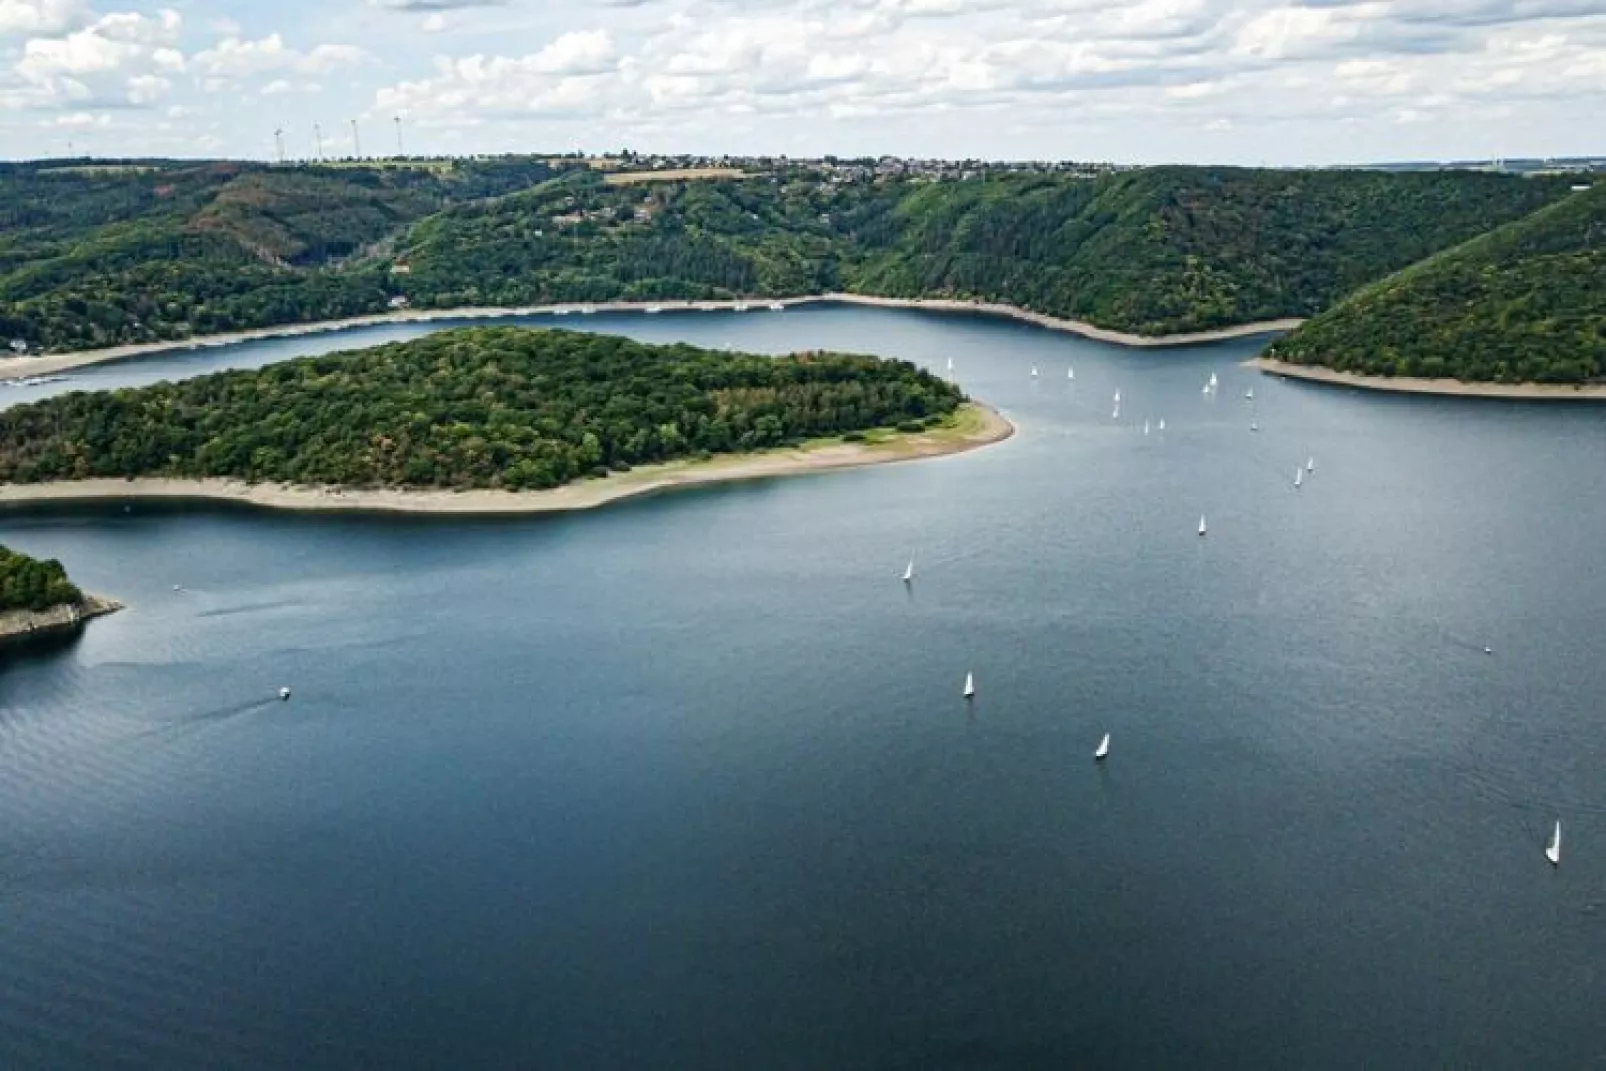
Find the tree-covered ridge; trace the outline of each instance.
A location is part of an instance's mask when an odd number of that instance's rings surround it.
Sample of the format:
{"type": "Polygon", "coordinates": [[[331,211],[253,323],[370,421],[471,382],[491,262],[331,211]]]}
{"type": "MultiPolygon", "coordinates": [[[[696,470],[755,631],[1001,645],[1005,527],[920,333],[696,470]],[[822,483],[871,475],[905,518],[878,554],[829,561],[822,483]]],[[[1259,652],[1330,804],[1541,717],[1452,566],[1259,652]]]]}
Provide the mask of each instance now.
{"type": "Polygon", "coordinates": [[[216,163],[85,170],[23,165],[0,167],[0,342],[14,337],[37,349],[88,348],[378,312],[400,297],[415,307],[792,296],[842,289],[885,296],[978,298],[1150,335],[1313,313],[1410,262],[1536,210],[1566,192],[1563,180],[1458,172],[1287,171],[1167,167],[1099,175],[1005,172],[934,181],[906,176],[854,182],[801,164],[740,180],[611,184],[589,167],[524,158],[424,166],[284,167],[216,163]]]}
{"type": "Polygon", "coordinates": [[[1606,378],[1606,182],[1367,286],[1269,348],[1267,356],[1294,363],[1320,365],[1348,372],[1389,376],[1449,377],[1470,381],[1579,383],[1606,378]]]}
{"type": "Polygon", "coordinates": [[[1273,171],[1231,168],[1162,167],[1089,179],[1059,174],[1006,174],[979,180],[835,185],[804,174],[725,182],[619,188],[578,172],[498,203],[449,210],[414,227],[408,246],[411,274],[399,284],[414,305],[508,305],[597,300],[801,295],[839,289],[892,297],[955,297],[1007,302],[1040,312],[1151,335],[1312,314],[1356,287],[1548,203],[1565,192],[1562,182],[1466,172],[1273,171]]]}
{"type": "Polygon", "coordinates": [[[0,545],[0,612],[20,610],[41,611],[62,605],[77,605],[83,601],[83,593],[69,581],[62,565],[56,560],[37,560],[0,545]]]}
{"type": "Polygon", "coordinates": [[[708,454],[750,451],[816,437],[941,418],[964,400],[959,389],[905,362],[823,352],[775,358],[639,343],[619,337],[526,328],[475,328],[440,332],[417,340],[112,392],[79,392],[0,411],[0,482],[143,476],[216,477],[359,487],[539,489],[644,463],[708,454]]]}
{"type": "Polygon", "coordinates": [[[240,328],[355,315],[384,309],[390,295],[379,253],[410,224],[455,203],[501,195],[545,179],[551,170],[542,162],[466,162],[444,170],[404,167],[271,168],[241,163],[157,164],[102,169],[20,165],[0,167],[0,344],[16,338],[36,349],[72,349],[179,338],[240,328]]]}

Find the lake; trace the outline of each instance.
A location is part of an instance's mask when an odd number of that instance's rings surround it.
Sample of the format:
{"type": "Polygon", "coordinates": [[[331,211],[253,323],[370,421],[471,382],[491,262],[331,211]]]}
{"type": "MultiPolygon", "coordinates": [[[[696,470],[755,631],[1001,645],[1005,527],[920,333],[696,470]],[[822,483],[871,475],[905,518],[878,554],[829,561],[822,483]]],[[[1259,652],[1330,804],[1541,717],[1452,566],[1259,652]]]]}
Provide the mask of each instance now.
{"type": "MultiPolygon", "coordinates": [[[[0,513],[0,543],[66,562],[75,581],[130,605],[71,641],[4,657],[0,682],[0,1066],[30,1067],[1132,1068],[1583,1067],[1606,1062],[1606,718],[1606,570],[1606,419],[1596,406],[1382,396],[1272,380],[1238,367],[1257,341],[1139,353],[1003,321],[864,308],[812,307],[782,313],[568,317],[561,325],[766,352],[829,347],[907,358],[955,377],[1018,424],[1007,443],[938,460],[679,492],[582,514],[483,520],[277,514],[216,505],[98,505],[0,513]],[[1541,850],[1560,817],[1568,854],[1553,870],[1541,850]]],[[[0,391],[4,403],[70,388],[119,386],[423,334],[415,324],[181,354],[80,370],[70,383],[0,391]]]]}

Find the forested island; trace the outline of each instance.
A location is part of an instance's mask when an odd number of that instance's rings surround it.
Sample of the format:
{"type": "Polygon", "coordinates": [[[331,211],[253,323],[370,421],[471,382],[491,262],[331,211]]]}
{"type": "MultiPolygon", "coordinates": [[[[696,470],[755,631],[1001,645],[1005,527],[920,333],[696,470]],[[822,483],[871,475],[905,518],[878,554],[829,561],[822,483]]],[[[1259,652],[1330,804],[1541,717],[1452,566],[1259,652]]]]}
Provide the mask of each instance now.
{"type": "MultiPolygon", "coordinates": [[[[802,451],[824,439],[847,443],[849,453],[902,435],[918,441],[917,454],[950,452],[1007,435],[1008,423],[997,421],[987,430],[961,426],[962,391],[907,362],[836,353],[807,353],[777,358],[699,349],[688,345],[649,345],[618,337],[537,328],[458,328],[409,341],[132,389],[73,393],[0,411],[0,485],[115,479],[220,480],[356,490],[529,492],[618,476],[634,469],[784,448],[802,451]]],[[[892,455],[847,456],[827,455],[833,465],[892,459],[892,455]]]]}
{"type": "Polygon", "coordinates": [[[1606,183],[1601,183],[1368,286],[1270,346],[1266,355],[1271,360],[1375,377],[1410,377],[1510,384],[1585,384],[1606,381],[1606,183]]]}
{"type": "Polygon", "coordinates": [[[113,601],[85,594],[69,580],[63,566],[55,560],[38,560],[0,545],[0,642],[74,628],[91,617],[118,609],[119,605],[113,601]]]}
{"type": "Polygon", "coordinates": [[[951,178],[781,163],[761,172],[624,183],[583,161],[510,158],[352,166],[147,161],[104,167],[21,164],[0,167],[0,337],[31,353],[80,350],[412,309],[595,302],[766,298],[835,293],[990,302],[1148,337],[1315,315],[1369,282],[1568,196],[1567,179],[1464,172],[1290,171],[1216,167],[1160,167],[1093,174],[973,170],[951,178]]]}

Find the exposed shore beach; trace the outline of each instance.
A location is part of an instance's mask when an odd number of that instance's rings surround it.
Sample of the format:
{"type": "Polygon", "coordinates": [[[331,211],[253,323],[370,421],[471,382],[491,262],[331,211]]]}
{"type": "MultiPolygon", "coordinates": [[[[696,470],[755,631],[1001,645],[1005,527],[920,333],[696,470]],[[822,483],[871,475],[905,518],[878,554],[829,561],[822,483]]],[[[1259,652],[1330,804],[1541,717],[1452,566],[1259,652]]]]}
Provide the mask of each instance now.
{"type": "Polygon", "coordinates": [[[67,632],[80,627],[92,618],[116,612],[123,608],[123,604],[114,599],[85,593],[82,603],[60,605],[41,611],[16,610],[0,612],[0,644],[67,632]]]}
{"type": "Polygon", "coordinates": [[[600,313],[639,312],[654,308],[667,312],[731,311],[740,306],[762,313],[772,304],[784,307],[829,303],[1001,316],[1110,343],[1135,347],[1181,346],[1289,330],[1302,321],[1293,319],[1248,324],[1212,331],[1149,337],[1100,328],[1087,323],[1048,316],[1009,305],[950,299],[900,299],[843,293],[771,300],[568,303],[518,307],[468,307],[448,309],[412,309],[334,320],[283,325],[176,340],[134,344],[60,354],[0,358],[0,380],[59,373],[96,364],[170,352],[223,346],[265,339],[296,337],[373,326],[453,320],[501,319],[567,312],[576,315],[582,307],[600,313]]]}
{"type": "Polygon", "coordinates": [[[1606,401],[1606,386],[1596,385],[1539,384],[1534,383],[1514,384],[1471,382],[1449,379],[1368,376],[1320,367],[1292,364],[1258,356],[1244,363],[1270,375],[1367,390],[1450,396],[1563,401],[1606,401]]]}
{"type": "Polygon", "coordinates": [[[794,475],[957,454],[1007,439],[1016,429],[1006,418],[990,407],[973,401],[961,407],[950,425],[914,433],[877,432],[866,442],[831,441],[753,454],[716,457],[706,461],[674,461],[540,491],[356,489],[305,486],[277,483],[250,484],[232,479],[108,478],[26,484],[0,484],[0,506],[41,502],[168,500],[220,500],[276,509],[451,514],[526,514],[590,509],[623,499],[698,485],[794,475]]]}

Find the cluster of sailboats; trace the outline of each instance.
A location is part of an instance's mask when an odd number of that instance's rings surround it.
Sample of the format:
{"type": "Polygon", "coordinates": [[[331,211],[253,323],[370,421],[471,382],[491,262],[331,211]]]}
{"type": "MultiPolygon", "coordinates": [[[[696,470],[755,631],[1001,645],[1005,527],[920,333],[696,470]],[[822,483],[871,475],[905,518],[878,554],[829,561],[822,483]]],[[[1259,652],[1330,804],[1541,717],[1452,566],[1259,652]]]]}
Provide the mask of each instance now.
{"type": "MultiPolygon", "coordinates": [[[[1562,837],[1561,823],[1558,818],[1544,850],[1545,857],[1552,866],[1560,866],[1562,837]]],[[[1315,474],[1316,462],[1313,454],[1301,465],[1296,465],[1293,483],[1295,489],[1303,488],[1306,478],[1315,474]]],[[[975,674],[967,671],[962,692],[963,697],[968,701],[976,696],[975,674]]],[[[1095,760],[1102,761],[1108,756],[1110,745],[1110,735],[1105,733],[1094,752],[1095,760]]],[[[1201,391],[1202,395],[1211,396],[1217,393],[1220,385],[1218,375],[1213,371],[1201,391]]],[[[1117,390],[1113,396],[1112,419],[1119,419],[1122,399],[1121,391],[1117,390]]],[[[1196,533],[1202,538],[1208,535],[1207,517],[1201,513],[1196,533]]],[[[907,584],[912,583],[914,575],[914,562],[910,560],[901,578],[907,584]]],[[[1253,402],[1256,396],[1251,385],[1245,391],[1244,397],[1247,402],[1253,402]]],[[[1152,427],[1150,419],[1145,418],[1142,434],[1149,435],[1152,427]]],[[[1031,378],[1036,379],[1041,375],[1038,366],[1032,365],[1030,369],[1031,378]]],[[[1075,381],[1074,366],[1067,366],[1067,380],[1075,381]]],[[[1259,432],[1258,421],[1251,418],[1250,431],[1259,432]]],[[[1164,418],[1158,421],[1158,430],[1164,433],[1166,426],[1164,418]]],[[[951,356],[947,362],[947,369],[951,374],[955,368],[951,356]]],[[[1492,654],[1492,648],[1484,647],[1484,654],[1492,654]]]]}

